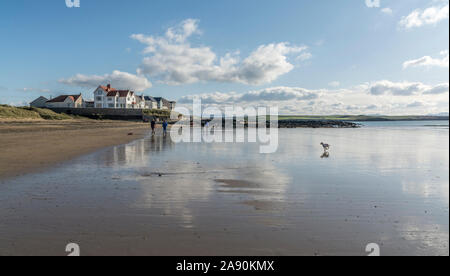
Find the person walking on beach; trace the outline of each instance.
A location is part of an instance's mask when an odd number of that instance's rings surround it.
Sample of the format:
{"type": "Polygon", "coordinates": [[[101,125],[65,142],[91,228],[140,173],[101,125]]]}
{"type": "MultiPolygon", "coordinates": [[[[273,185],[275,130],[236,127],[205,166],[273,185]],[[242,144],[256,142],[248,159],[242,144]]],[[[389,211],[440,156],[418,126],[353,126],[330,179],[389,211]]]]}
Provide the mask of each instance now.
{"type": "Polygon", "coordinates": [[[151,122],[152,135],[155,135],[155,130],[156,122],[153,118],[151,122]]]}
{"type": "Polygon", "coordinates": [[[168,124],[166,120],[164,120],[163,125],[163,133],[165,137],[167,133],[167,130],[168,124]]]}

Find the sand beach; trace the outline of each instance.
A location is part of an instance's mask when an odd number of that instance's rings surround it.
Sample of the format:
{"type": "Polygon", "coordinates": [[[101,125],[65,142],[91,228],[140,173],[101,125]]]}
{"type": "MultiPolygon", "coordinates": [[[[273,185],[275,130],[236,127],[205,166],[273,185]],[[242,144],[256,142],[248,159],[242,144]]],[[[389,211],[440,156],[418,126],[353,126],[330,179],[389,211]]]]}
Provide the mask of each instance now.
{"type": "Polygon", "coordinates": [[[123,144],[142,137],[149,132],[149,125],[142,123],[119,121],[72,120],[53,121],[43,120],[0,120],[0,177],[6,177],[17,176],[25,173],[39,170],[102,148],[123,144]]]}

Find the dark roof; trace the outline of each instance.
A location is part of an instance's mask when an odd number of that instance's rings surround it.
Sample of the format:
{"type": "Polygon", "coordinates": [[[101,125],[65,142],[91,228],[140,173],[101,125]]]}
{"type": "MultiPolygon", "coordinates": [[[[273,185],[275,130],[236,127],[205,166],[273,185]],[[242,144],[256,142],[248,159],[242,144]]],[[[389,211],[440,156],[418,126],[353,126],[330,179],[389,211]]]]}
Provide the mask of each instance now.
{"type": "Polygon", "coordinates": [[[117,93],[119,93],[118,97],[127,97],[129,93],[134,94],[134,92],[130,90],[120,90],[113,88],[109,85],[108,86],[104,86],[100,85],[99,87],[105,91],[106,92],[108,97],[113,97],[117,96],[117,93]]]}
{"type": "Polygon", "coordinates": [[[39,97],[31,102],[32,103],[36,102],[40,100],[48,101],[48,99],[42,96],[39,97]]]}
{"type": "Polygon", "coordinates": [[[83,96],[80,94],[78,95],[72,95],[70,96],[74,97],[74,101],[76,101],[81,97],[83,96]]]}
{"type": "Polygon", "coordinates": [[[168,103],[169,101],[162,97],[155,97],[154,99],[157,101],[162,101],[164,103],[168,103]]]}
{"type": "Polygon", "coordinates": [[[104,91],[109,92],[116,91],[116,90],[115,88],[111,88],[110,85],[106,86],[100,85],[99,87],[103,89],[104,91]]]}
{"type": "Polygon", "coordinates": [[[168,108],[171,108],[172,103],[173,103],[175,102],[171,102],[162,97],[155,97],[155,99],[158,103],[159,102],[161,101],[163,105],[164,106],[168,108]]]}
{"type": "Polygon", "coordinates": [[[120,90],[118,91],[119,93],[119,97],[127,97],[130,92],[132,96],[134,93],[133,91],[127,90],[120,90]]]}
{"type": "Polygon", "coordinates": [[[62,95],[55,98],[47,101],[48,103],[52,103],[63,102],[68,98],[69,98],[74,102],[76,102],[81,96],[81,94],[77,95],[62,95]]]}
{"type": "Polygon", "coordinates": [[[115,91],[111,91],[107,93],[107,97],[117,97],[115,96],[123,97],[127,97],[130,93],[133,94],[134,94],[134,92],[129,90],[113,90],[115,91]]]}
{"type": "Polygon", "coordinates": [[[145,101],[149,101],[156,102],[155,98],[154,98],[150,96],[146,96],[144,97],[145,101]]]}

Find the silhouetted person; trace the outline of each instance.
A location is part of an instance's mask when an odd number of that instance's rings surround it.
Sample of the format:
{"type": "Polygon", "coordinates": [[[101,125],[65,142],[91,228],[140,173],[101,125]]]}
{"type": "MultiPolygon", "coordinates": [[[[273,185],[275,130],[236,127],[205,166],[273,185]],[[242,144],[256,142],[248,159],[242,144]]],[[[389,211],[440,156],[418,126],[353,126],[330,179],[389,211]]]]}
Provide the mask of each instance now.
{"type": "Polygon", "coordinates": [[[156,122],[153,118],[151,122],[152,135],[155,135],[155,132],[156,122]]]}
{"type": "Polygon", "coordinates": [[[167,133],[167,130],[168,124],[166,120],[164,120],[163,125],[163,133],[165,137],[167,133]]]}

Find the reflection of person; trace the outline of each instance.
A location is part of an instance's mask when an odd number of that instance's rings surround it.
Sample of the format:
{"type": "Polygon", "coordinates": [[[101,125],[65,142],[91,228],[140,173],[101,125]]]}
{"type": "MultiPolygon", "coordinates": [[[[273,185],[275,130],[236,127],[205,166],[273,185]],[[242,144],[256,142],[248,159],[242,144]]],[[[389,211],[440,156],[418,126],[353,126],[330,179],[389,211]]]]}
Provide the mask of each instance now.
{"type": "Polygon", "coordinates": [[[163,125],[163,129],[164,137],[167,133],[167,130],[168,124],[166,120],[164,120],[163,125]]]}
{"type": "Polygon", "coordinates": [[[156,122],[153,118],[151,122],[152,135],[155,135],[155,130],[156,122]]]}

